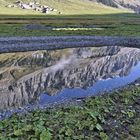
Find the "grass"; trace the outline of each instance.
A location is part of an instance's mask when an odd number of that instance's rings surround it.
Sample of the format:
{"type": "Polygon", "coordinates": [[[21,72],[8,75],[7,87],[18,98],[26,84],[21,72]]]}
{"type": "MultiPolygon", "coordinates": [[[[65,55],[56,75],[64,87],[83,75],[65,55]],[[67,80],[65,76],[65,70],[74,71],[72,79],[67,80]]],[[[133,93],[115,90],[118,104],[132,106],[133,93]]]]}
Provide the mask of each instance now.
{"type": "Polygon", "coordinates": [[[6,5],[5,1],[9,3],[12,1],[0,0],[1,5],[0,10],[0,36],[49,36],[53,35],[57,36],[64,35],[96,35],[127,36],[140,36],[140,16],[136,14],[132,13],[132,11],[126,10],[117,9],[106,6],[89,1],[76,0],[46,0],[48,1],[42,0],[41,3],[47,5],[52,6],[63,14],[54,13],[49,15],[34,12],[34,11],[27,10],[23,10],[16,8],[9,8],[3,7],[6,5]],[[47,26],[51,26],[54,30],[23,30],[23,26],[27,24],[33,24],[31,23],[39,24],[43,24],[47,26]],[[70,30],[69,26],[71,25],[81,26],[84,28],[81,30],[70,30]],[[94,29],[88,30],[83,27],[87,26],[91,26],[89,25],[95,26],[98,28],[103,28],[102,30],[94,29]],[[65,30],[58,30],[58,26],[60,28],[65,26],[65,30]]]}
{"type": "Polygon", "coordinates": [[[108,94],[84,100],[81,105],[76,106],[72,105],[63,107],[61,106],[54,109],[52,108],[43,111],[39,110],[25,114],[20,115],[14,114],[11,118],[4,120],[0,123],[0,139],[15,139],[13,140],[20,139],[43,139],[41,140],[48,139],[78,139],[76,140],[83,139],[91,140],[94,139],[100,139],[104,140],[115,139],[125,140],[126,139],[130,140],[135,139],[133,140],[138,140],[140,136],[139,132],[140,130],[140,114],[139,110],[140,104],[140,87],[130,87],[127,89],[121,90],[112,94],[108,94]]]}
{"type": "Polygon", "coordinates": [[[66,35],[94,35],[123,36],[140,36],[140,16],[138,15],[128,13],[126,14],[121,13],[123,14],[117,14],[97,15],[81,15],[61,16],[46,16],[48,17],[40,16],[41,17],[35,16],[27,16],[17,17],[10,17],[4,18],[6,17],[0,17],[1,18],[0,23],[0,36],[48,36],[55,35],[53,36],[66,35]],[[24,26],[28,24],[33,24],[31,23],[38,24],[42,24],[47,26],[52,27],[52,30],[27,30],[23,29],[24,26]],[[95,26],[95,28],[93,29],[88,30],[84,27],[89,27],[91,26],[95,26]],[[74,30],[70,29],[70,26],[76,26],[78,28],[76,29],[74,30]],[[79,25],[81,27],[82,27],[79,31],[78,29],[79,25]],[[63,27],[65,27],[63,29],[59,30],[59,29],[63,27]],[[98,30],[101,29],[103,30],[98,30]]]}
{"type": "MultiPolygon", "coordinates": [[[[42,0],[40,1],[42,5],[47,5],[56,9],[61,12],[62,15],[85,14],[99,14],[115,13],[128,12],[128,10],[121,10],[113,8],[100,4],[98,4],[94,2],[89,1],[75,0],[77,1],[73,0],[42,0]]],[[[34,15],[36,14],[41,15],[45,15],[38,12],[34,12],[29,10],[24,10],[16,8],[6,8],[5,5],[8,5],[6,4],[11,3],[15,1],[13,0],[0,0],[0,6],[1,4],[0,13],[2,15],[34,15]]],[[[22,0],[26,2],[28,1],[29,2],[31,0],[22,0]]],[[[55,14],[59,14],[57,13],[52,13],[55,14]]]]}
{"type": "Polygon", "coordinates": [[[8,8],[4,7],[6,4],[12,2],[7,0],[5,4],[5,0],[0,0],[1,5],[0,10],[0,36],[44,36],[57,35],[55,36],[64,35],[115,35],[122,36],[120,35],[129,36],[138,36],[140,35],[139,30],[140,16],[132,13],[131,11],[126,10],[122,10],[109,7],[89,1],[76,0],[46,0],[48,1],[43,0],[41,1],[42,3],[47,5],[52,6],[62,12],[63,13],[59,16],[56,12],[51,15],[47,15],[28,10],[23,10],[16,8],[8,8]],[[53,31],[47,30],[23,30],[22,27],[27,24],[31,24],[33,23],[40,24],[44,24],[53,28],[58,27],[68,26],[72,25],[83,26],[83,30],[69,30],[69,27],[64,30],[51,30],[53,31]],[[97,26],[97,28],[103,27],[101,26],[106,27],[102,30],[94,29],[95,30],[90,30],[84,29],[84,26],[90,26],[88,25],[93,25],[97,26]]]}
{"type": "MultiPolygon", "coordinates": [[[[0,24],[0,36],[55,36],[72,35],[93,35],[110,36],[140,36],[140,25],[119,24],[105,25],[107,24],[101,25],[95,25],[96,28],[84,28],[86,27],[80,28],[71,28],[67,27],[63,28],[59,27],[62,26],[68,25],[67,23],[64,25],[63,23],[63,25],[62,24],[58,26],[54,24],[54,26],[50,24],[44,24],[47,26],[52,27],[52,30],[46,30],[48,29],[40,30],[27,30],[23,29],[25,25],[26,24],[0,24]]],[[[80,26],[86,26],[81,24],[80,26]]]]}

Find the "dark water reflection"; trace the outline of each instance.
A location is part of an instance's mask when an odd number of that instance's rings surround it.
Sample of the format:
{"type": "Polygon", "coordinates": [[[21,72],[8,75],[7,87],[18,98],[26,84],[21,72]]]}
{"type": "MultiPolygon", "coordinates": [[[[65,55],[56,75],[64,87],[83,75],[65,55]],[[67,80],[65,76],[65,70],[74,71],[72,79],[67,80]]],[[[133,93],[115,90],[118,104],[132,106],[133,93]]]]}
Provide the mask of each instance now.
{"type": "Polygon", "coordinates": [[[109,47],[89,48],[85,48],[67,49],[55,51],[43,51],[14,54],[10,54],[0,55],[0,110],[14,109],[20,107],[25,107],[29,104],[30,108],[34,108],[37,106],[44,107],[55,103],[59,103],[72,100],[73,99],[82,98],[90,96],[94,96],[98,94],[103,94],[104,92],[113,90],[113,89],[121,87],[133,82],[140,77],[140,49],[117,47],[119,46],[107,46],[109,47]]]}

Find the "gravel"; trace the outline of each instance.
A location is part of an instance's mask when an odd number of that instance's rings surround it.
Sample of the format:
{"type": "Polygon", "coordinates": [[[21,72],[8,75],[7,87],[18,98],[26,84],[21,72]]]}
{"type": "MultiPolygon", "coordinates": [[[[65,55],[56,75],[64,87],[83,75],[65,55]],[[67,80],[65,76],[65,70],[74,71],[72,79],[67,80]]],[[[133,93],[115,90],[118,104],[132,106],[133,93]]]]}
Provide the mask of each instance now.
{"type": "Polygon", "coordinates": [[[140,39],[138,36],[137,38],[131,37],[121,37],[103,36],[48,36],[46,37],[0,37],[0,53],[22,52],[30,51],[45,50],[51,50],[68,48],[85,47],[90,47],[107,46],[117,46],[134,47],[139,48],[140,46],[140,39]]]}

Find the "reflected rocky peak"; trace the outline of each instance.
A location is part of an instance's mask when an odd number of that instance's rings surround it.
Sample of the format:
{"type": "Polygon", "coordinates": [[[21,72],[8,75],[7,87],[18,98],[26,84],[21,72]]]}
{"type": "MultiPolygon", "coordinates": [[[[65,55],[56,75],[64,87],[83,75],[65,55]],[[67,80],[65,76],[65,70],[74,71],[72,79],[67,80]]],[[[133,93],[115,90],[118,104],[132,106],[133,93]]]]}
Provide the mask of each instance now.
{"type": "Polygon", "coordinates": [[[129,48],[116,46],[106,46],[104,47],[75,48],[67,49],[51,51],[42,51],[22,53],[1,54],[0,57],[0,109],[12,107],[16,107],[22,106],[29,103],[33,103],[38,101],[40,94],[45,92],[51,95],[55,95],[67,88],[69,89],[76,88],[76,87],[85,89],[94,85],[98,80],[104,79],[111,78],[119,76],[125,76],[129,74],[132,67],[136,65],[140,60],[140,49],[129,48]]]}

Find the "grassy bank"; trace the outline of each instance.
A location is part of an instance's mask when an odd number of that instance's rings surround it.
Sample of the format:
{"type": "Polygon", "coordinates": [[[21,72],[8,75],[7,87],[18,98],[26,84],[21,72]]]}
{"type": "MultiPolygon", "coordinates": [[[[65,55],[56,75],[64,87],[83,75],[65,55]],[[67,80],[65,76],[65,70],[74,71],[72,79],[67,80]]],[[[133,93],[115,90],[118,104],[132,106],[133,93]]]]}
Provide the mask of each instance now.
{"type": "Polygon", "coordinates": [[[57,16],[46,16],[48,17],[40,16],[41,17],[36,16],[32,17],[32,16],[10,17],[4,18],[6,17],[0,17],[1,18],[0,23],[0,36],[47,36],[74,35],[101,35],[106,36],[104,35],[111,36],[140,36],[140,16],[135,14],[129,14],[131,13],[127,14],[115,14],[95,15],[85,15],[57,16]],[[52,28],[52,30],[46,29],[27,30],[23,28],[28,24],[42,24],[48,27],[52,28]],[[72,29],[68,27],[74,26],[77,28],[72,29]],[[56,28],[61,28],[61,27],[64,27],[63,31],[56,28]],[[91,26],[96,27],[88,30],[91,26]],[[80,30],[79,27],[83,27],[80,30]]]}
{"type": "Polygon", "coordinates": [[[16,114],[10,118],[0,122],[0,139],[30,139],[34,140],[37,139],[45,140],[54,139],[67,139],[65,140],[72,139],[84,139],[91,140],[95,139],[100,140],[100,139],[105,140],[113,139],[126,140],[138,140],[140,137],[139,130],[140,132],[140,110],[139,112],[140,104],[140,87],[130,87],[124,90],[121,90],[110,95],[108,94],[101,96],[96,97],[87,99],[83,101],[82,105],[78,106],[59,107],[54,109],[50,109],[43,111],[37,110],[39,111],[31,112],[26,115],[17,116],[16,114]]]}
{"type": "Polygon", "coordinates": [[[48,1],[42,0],[41,2],[42,4],[47,5],[51,7],[52,6],[56,9],[62,13],[60,14],[56,13],[50,14],[44,14],[40,13],[30,10],[24,10],[16,8],[6,8],[5,5],[12,2],[13,1],[7,0],[0,0],[0,36],[44,36],[57,35],[55,36],[64,35],[92,35],[125,36],[140,36],[140,15],[136,14],[129,10],[123,9],[112,8],[104,5],[95,3],[96,2],[77,0],[78,1],[72,0],[46,0],[48,1]],[[83,27],[83,30],[79,30],[77,29],[73,30],[69,30],[69,28],[66,28],[66,30],[24,30],[23,27],[28,24],[43,24],[50,27],[54,28],[57,27],[61,27],[78,26],[83,27]],[[84,29],[85,25],[86,27],[90,26],[94,26],[98,28],[101,28],[103,30],[99,30],[95,28],[90,30],[84,29]]]}
{"type": "MultiPolygon", "coordinates": [[[[55,25],[53,26],[49,24],[46,25],[52,28],[52,30],[46,30],[48,29],[40,30],[28,30],[24,29],[25,25],[23,24],[0,24],[0,36],[57,36],[74,35],[82,35],[105,36],[140,36],[140,25],[130,25],[122,24],[114,25],[116,24],[109,25],[103,24],[105,25],[95,25],[95,28],[90,28],[84,27],[80,28],[76,27],[77,28],[72,28],[66,27],[61,29],[60,26],[61,28],[60,24],[59,26],[55,25]]],[[[61,26],[63,27],[63,25],[61,26]]],[[[67,27],[67,24],[66,25],[67,27]]]]}
{"type": "Polygon", "coordinates": [[[41,16],[35,16],[31,15],[21,16],[15,15],[17,16],[0,16],[0,36],[44,36],[57,35],[55,36],[64,35],[93,35],[122,36],[140,36],[140,16],[135,14],[129,13],[119,13],[113,14],[102,14],[98,15],[94,14],[80,15],[65,15],[41,16]],[[28,24],[42,24],[48,27],[52,27],[52,30],[45,29],[39,30],[40,29],[32,30],[25,30],[24,27],[28,24]],[[65,30],[54,30],[55,28],[59,28],[61,27],[65,27],[65,30]],[[78,28],[71,30],[69,27],[71,26],[75,26],[78,28]],[[84,27],[91,27],[91,26],[95,27],[95,28],[88,30],[84,27]],[[84,29],[80,30],[79,31],[78,27],[82,27],[84,29]]]}

